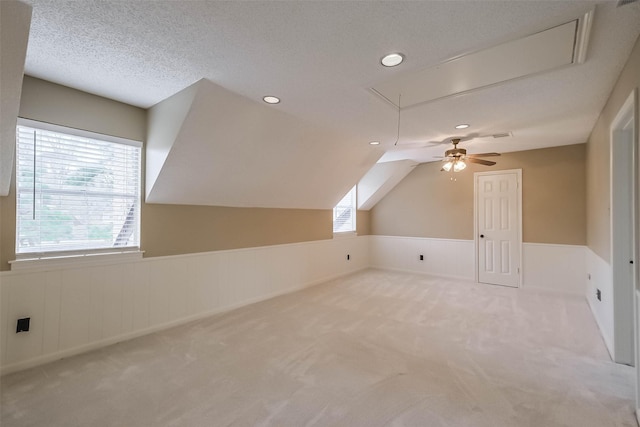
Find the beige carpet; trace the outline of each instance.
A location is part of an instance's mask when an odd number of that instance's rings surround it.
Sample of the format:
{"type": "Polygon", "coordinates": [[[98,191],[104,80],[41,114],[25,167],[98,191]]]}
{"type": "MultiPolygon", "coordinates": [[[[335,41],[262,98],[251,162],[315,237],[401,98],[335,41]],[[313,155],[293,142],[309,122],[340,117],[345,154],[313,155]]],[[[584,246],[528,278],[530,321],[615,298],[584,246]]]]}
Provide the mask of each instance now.
{"type": "Polygon", "coordinates": [[[322,285],[166,331],[2,378],[2,426],[293,426],[470,426],[475,427],[636,426],[633,415],[633,368],[612,364],[584,299],[398,273],[369,270],[322,285]]]}

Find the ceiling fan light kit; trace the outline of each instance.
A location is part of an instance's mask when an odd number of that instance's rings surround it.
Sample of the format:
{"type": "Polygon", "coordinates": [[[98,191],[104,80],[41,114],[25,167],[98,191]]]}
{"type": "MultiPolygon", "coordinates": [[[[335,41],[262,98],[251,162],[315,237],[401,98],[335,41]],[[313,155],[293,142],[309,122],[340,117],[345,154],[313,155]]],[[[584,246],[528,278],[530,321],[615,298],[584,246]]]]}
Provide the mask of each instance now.
{"type": "Polygon", "coordinates": [[[466,165],[463,160],[459,160],[454,162],[453,167],[454,172],[458,172],[464,170],[466,167],[466,165]]]}

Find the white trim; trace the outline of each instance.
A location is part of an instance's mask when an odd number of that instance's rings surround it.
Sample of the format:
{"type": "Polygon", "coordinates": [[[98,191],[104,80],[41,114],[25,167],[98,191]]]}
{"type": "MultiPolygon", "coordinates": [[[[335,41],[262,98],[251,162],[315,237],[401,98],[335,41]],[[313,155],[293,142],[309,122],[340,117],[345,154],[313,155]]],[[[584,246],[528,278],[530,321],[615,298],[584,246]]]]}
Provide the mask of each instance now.
{"type": "Polygon", "coordinates": [[[358,236],[356,232],[357,231],[345,231],[341,232],[335,232],[333,233],[333,237],[334,239],[339,238],[337,239],[348,238],[354,238],[358,236]]]}
{"type": "Polygon", "coordinates": [[[596,9],[591,9],[578,19],[575,42],[573,64],[580,64],[584,63],[586,59],[590,35],[593,20],[594,10],[596,9]]]}
{"type": "Polygon", "coordinates": [[[17,126],[24,126],[49,131],[72,135],[85,138],[94,139],[110,142],[142,148],[144,142],[120,137],[116,136],[98,133],[81,129],[73,128],[35,120],[18,117],[17,126]]]}
{"type": "Polygon", "coordinates": [[[518,242],[520,247],[519,254],[519,263],[518,288],[522,287],[524,274],[523,263],[523,233],[522,204],[522,168],[518,169],[498,170],[474,173],[474,239],[475,255],[474,260],[475,264],[474,268],[475,274],[475,281],[479,283],[479,262],[478,258],[479,246],[477,225],[478,219],[478,203],[477,199],[478,195],[477,188],[478,178],[481,176],[498,175],[514,173],[517,175],[517,197],[518,219],[518,242]]]}
{"type": "Polygon", "coordinates": [[[91,253],[62,256],[50,256],[38,258],[21,258],[9,262],[12,271],[45,271],[78,267],[85,267],[99,265],[107,265],[138,261],[142,259],[144,251],[134,250],[130,251],[123,251],[104,253],[91,253]]]}
{"type": "Polygon", "coordinates": [[[376,266],[372,266],[371,269],[375,269],[385,271],[397,272],[406,273],[438,278],[457,280],[476,283],[473,279],[468,277],[462,276],[453,275],[439,274],[428,272],[410,269],[406,269],[389,267],[376,266]]]}
{"type": "Polygon", "coordinates": [[[582,247],[586,247],[585,245],[575,244],[566,244],[548,243],[528,242],[522,242],[523,245],[534,246],[549,246],[564,247],[571,248],[582,247]]]}
{"type": "MultiPolygon", "coordinates": [[[[257,250],[293,246],[305,246],[312,245],[324,242],[329,243],[335,239],[322,239],[309,241],[250,247],[231,249],[223,249],[211,251],[149,257],[141,257],[145,252],[144,250],[127,252],[122,254],[111,253],[107,254],[86,254],[87,257],[98,255],[109,255],[109,260],[114,259],[113,263],[105,258],[105,264],[97,263],[94,265],[99,265],[119,263],[122,261],[112,257],[119,255],[126,255],[132,253],[138,253],[141,255],[137,258],[141,262],[155,262],[163,260],[186,258],[197,256],[205,256],[216,253],[223,252],[228,253],[249,252],[257,250]]],[[[45,259],[39,260],[43,266],[42,270],[80,267],[91,266],[91,261],[86,259],[87,263],[82,263],[83,255],[74,257],[50,257],[45,259]],[[58,259],[63,258],[67,263],[60,262],[56,268],[47,268],[46,261],[50,259],[58,259]]],[[[0,275],[9,275],[16,272],[16,270],[22,271],[27,270],[26,266],[6,271],[0,271],[0,275]]],[[[353,235],[339,237],[339,239],[346,238],[362,238],[370,236],[359,236],[354,232],[345,232],[348,233],[353,233],[353,235]]],[[[9,261],[10,264],[27,261],[37,261],[35,260],[17,260],[13,261],[9,261]]],[[[29,271],[36,271],[36,269],[29,269],[29,271]]]]}
{"type": "Polygon", "coordinates": [[[632,268],[630,279],[631,283],[625,284],[628,280],[624,268],[628,266],[628,258],[636,259],[637,232],[636,227],[636,187],[637,171],[634,122],[635,118],[635,99],[636,92],[634,88],[618,111],[609,128],[609,152],[610,168],[609,172],[610,240],[610,248],[611,282],[613,286],[613,328],[614,362],[635,365],[635,326],[633,308],[629,309],[627,301],[633,305],[633,291],[636,287],[637,280],[636,263],[632,268]],[[627,194],[631,194],[631,230],[621,229],[616,225],[626,220],[626,210],[627,194]],[[625,253],[624,242],[631,236],[630,248],[631,254],[625,253]],[[617,177],[618,172],[627,170],[630,166],[629,175],[617,177]],[[626,160],[630,159],[631,164],[626,163],[620,164],[621,156],[626,160]],[[631,131],[630,140],[622,134],[631,131]],[[616,155],[619,150],[619,146],[622,150],[622,156],[616,155]],[[615,197],[621,190],[625,193],[615,197]]]}

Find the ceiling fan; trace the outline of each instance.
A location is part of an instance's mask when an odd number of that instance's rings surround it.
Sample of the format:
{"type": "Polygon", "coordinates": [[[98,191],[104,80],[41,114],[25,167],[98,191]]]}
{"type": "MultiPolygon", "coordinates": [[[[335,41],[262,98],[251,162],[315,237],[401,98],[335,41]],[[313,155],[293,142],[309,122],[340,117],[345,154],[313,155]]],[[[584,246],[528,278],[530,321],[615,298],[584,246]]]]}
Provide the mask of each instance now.
{"type": "Polygon", "coordinates": [[[466,162],[479,164],[487,166],[493,166],[497,162],[481,159],[478,157],[500,156],[500,153],[491,152],[493,153],[466,154],[466,149],[458,148],[457,145],[461,142],[461,138],[454,138],[450,140],[455,147],[446,151],[444,157],[436,157],[441,158],[443,162],[445,162],[441,170],[447,172],[451,171],[456,172],[463,171],[466,167],[466,162]]]}

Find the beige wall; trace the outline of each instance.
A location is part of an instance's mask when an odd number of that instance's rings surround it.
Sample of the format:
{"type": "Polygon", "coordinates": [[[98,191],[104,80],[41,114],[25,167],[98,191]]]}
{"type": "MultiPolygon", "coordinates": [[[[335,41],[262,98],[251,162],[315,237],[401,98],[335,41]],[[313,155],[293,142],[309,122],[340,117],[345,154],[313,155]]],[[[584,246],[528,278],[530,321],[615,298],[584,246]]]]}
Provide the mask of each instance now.
{"type": "Polygon", "coordinates": [[[358,235],[371,235],[371,224],[370,217],[371,219],[370,211],[358,210],[356,218],[356,231],[358,235]]]}
{"type": "Polygon", "coordinates": [[[15,214],[16,210],[15,199],[15,187],[14,180],[12,180],[8,196],[4,197],[0,197],[0,271],[9,269],[8,261],[14,259],[15,251],[15,214]]]}
{"type": "MultiPolygon", "coordinates": [[[[332,238],[332,210],[265,209],[143,204],[141,211],[141,246],[147,257],[279,244],[332,238]]],[[[146,133],[146,110],[110,100],[31,77],[25,76],[20,111],[20,117],[131,139],[144,141],[146,133]]],[[[9,270],[8,261],[15,259],[15,191],[8,196],[0,198],[0,270],[9,270]]],[[[358,214],[364,234],[368,231],[368,214],[358,214]]]]}
{"type": "Polygon", "coordinates": [[[523,169],[523,241],[528,242],[585,245],[586,241],[585,162],[586,144],[575,145],[509,153],[495,159],[499,163],[490,169],[484,166],[470,165],[465,171],[455,174],[456,181],[451,181],[452,173],[440,172],[441,162],[424,163],[418,166],[371,210],[371,233],[377,235],[390,235],[473,240],[474,196],[473,173],[491,170],[523,169]]]}
{"type": "Polygon", "coordinates": [[[24,76],[20,108],[20,117],[86,130],[98,133],[140,141],[144,141],[146,137],[146,110],[104,98],[28,76],[24,76]]]}
{"type": "MultiPolygon", "coordinates": [[[[611,93],[609,98],[589,138],[587,146],[587,243],[590,249],[606,261],[610,261],[610,158],[609,154],[610,134],[610,127],[615,117],[631,92],[640,86],[640,38],[639,38],[611,93]]],[[[636,104],[636,123],[640,123],[638,119],[638,107],[636,104]]]]}
{"type": "Polygon", "coordinates": [[[148,204],[143,208],[141,220],[141,246],[147,257],[181,254],[299,242],[332,238],[332,210],[271,209],[148,204]]]}

